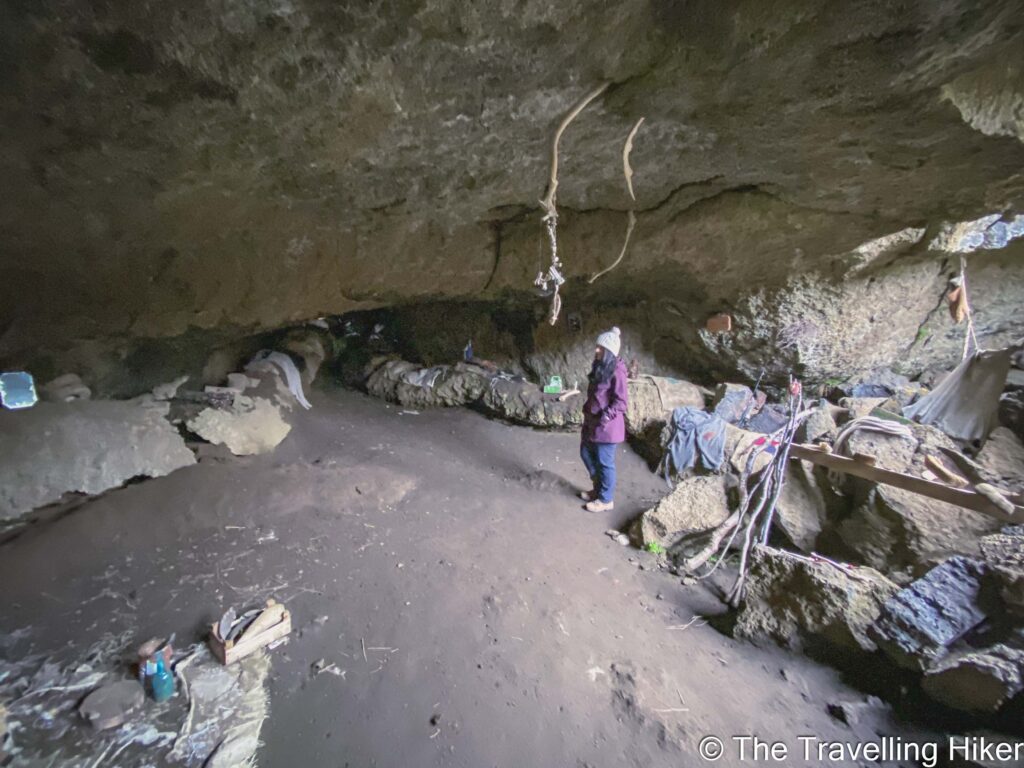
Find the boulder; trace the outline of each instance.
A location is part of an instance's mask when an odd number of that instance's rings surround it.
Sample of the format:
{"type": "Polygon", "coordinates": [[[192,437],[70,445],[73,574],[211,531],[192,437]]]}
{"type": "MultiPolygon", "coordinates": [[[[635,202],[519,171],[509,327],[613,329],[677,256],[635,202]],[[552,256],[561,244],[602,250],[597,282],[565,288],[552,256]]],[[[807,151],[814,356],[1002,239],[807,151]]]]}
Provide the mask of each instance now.
{"type": "Polygon", "coordinates": [[[539,387],[528,382],[493,379],[483,395],[482,405],[493,416],[517,423],[547,429],[574,429],[582,426],[585,395],[580,393],[561,400],[558,395],[545,394],[539,387]]]}
{"type": "Polygon", "coordinates": [[[664,377],[643,376],[636,379],[630,379],[628,383],[628,407],[625,417],[627,432],[634,436],[641,435],[653,425],[657,425],[658,431],[670,418],[674,408],[688,406],[704,409],[704,397],[700,388],[688,381],[664,377]]]}
{"type": "Polygon", "coordinates": [[[169,404],[134,401],[80,400],[66,403],[39,403],[33,408],[16,411],[0,410],[0,520],[13,519],[37,507],[57,501],[67,492],[96,494],[121,485],[130,479],[141,476],[158,477],[195,463],[195,458],[176,429],[166,420],[169,404]]]}
{"type": "Polygon", "coordinates": [[[448,407],[465,405],[479,400],[487,390],[490,379],[479,367],[460,363],[454,366],[438,366],[428,369],[407,361],[389,360],[376,368],[369,376],[366,386],[369,394],[412,408],[448,407]]]}
{"type": "Polygon", "coordinates": [[[855,419],[870,415],[873,410],[880,407],[889,398],[857,397],[844,397],[839,400],[839,406],[850,412],[850,420],[855,419]]]}
{"type": "Polygon", "coordinates": [[[963,557],[953,557],[932,570],[927,575],[900,591],[886,602],[878,619],[869,630],[870,636],[885,653],[901,667],[919,671],[927,670],[946,655],[948,647],[983,621],[992,607],[982,588],[986,570],[984,563],[963,557]]]}
{"type": "Polygon", "coordinates": [[[966,555],[972,557],[980,556],[980,539],[998,529],[999,521],[986,515],[925,497],[895,487],[878,485],[868,495],[838,527],[839,534],[844,543],[860,556],[863,562],[887,573],[897,582],[906,583],[922,575],[951,555],[966,555]]]}
{"type": "Polygon", "coordinates": [[[635,450],[654,466],[661,458],[664,450],[664,442],[668,437],[667,426],[673,410],[678,407],[704,407],[704,395],[702,389],[687,381],[672,378],[645,375],[628,381],[628,407],[625,417],[626,429],[635,450]]]}
{"type": "MultiPolygon", "coordinates": [[[[745,430],[727,423],[726,427],[725,454],[730,465],[737,474],[742,473],[751,453],[759,444],[767,439],[765,435],[745,430]]],[[[758,472],[770,463],[774,450],[774,448],[758,452],[752,466],[752,472],[758,472]]]]}
{"type": "MultiPolygon", "coordinates": [[[[839,538],[866,563],[904,584],[923,574],[949,556],[958,554],[976,557],[980,554],[979,543],[982,537],[999,529],[999,522],[984,514],[918,495],[905,490],[842,475],[840,488],[853,497],[854,510],[838,527],[839,538]]],[[[930,453],[938,453],[938,447],[953,447],[952,442],[934,428],[913,425],[913,438],[862,431],[853,434],[848,441],[849,451],[874,456],[879,467],[919,476],[925,470],[924,457],[930,453]]]]}
{"type": "Polygon", "coordinates": [[[894,399],[902,408],[925,391],[921,386],[915,385],[905,376],[898,374],[887,368],[860,373],[837,386],[832,394],[833,398],[869,398],[894,399]]]}
{"type": "Polygon", "coordinates": [[[644,546],[655,543],[667,549],[688,536],[711,530],[724,521],[730,514],[725,490],[724,479],[721,475],[687,477],[680,481],[673,490],[652,508],[642,513],[640,520],[640,539],[644,546]]]}
{"type": "Polygon", "coordinates": [[[993,713],[1024,689],[1024,638],[1017,637],[1015,642],[998,644],[982,650],[972,650],[950,656],[938,662],[927,671],[922,681],[922,688],[933,698],[949,707],[970,712],[993,713]]]}
{"type": "Polygon", "coordinates": [[[91,390],[85,385],[77,374],[70,373],[57,377],[40,388],[41,399],[50,402],[69,402],[77,400],[87,400],[91,398],[91,390]]]}
{"type": "Polygon", "coordinates": [[[989,437],[976,459],[978,463],[987,474],[986,481],[1016,493],[1024,493],[1024,443],[1007,427],[998,427],[990,433],[989,437]]]}
{"type": "Polygon", "coordinates": [[[280,444],[290,431],[291,427],[282,417],[280,409],[269,398],[236,396],[230,408],[207,407],[186,423],[189,430],[210,443],[224,445],[235,455],[252,455],[270,452],[280,444]]]}
{"type": "Polygon", "coordinates": [[[805,461],[790,461],[784,483],[776,505],[773,523],[797,547],[806,552],[811,552],[827,521],[826,499],[816,477],[814,465],[805,461]]]}
{"type": "Polygon", "coordinates": [[[767,404],[746,422],[746,428],[751,431],[763,434],[772,434],[784,428],[790,419],[787,407],[776,404],[767,404]]]}
{"type": "Polygon", "coordinates": [[[713,403],[713,411],[731,425],[739,423],[745,414],[749,417],[756,409],[755,396],[750,388],[744,385],[731,383],[721,383],[716,387],[713,403]]]}
{"type": "Polygon", "coordinates": [[[1024,526],[1007,527],[1002,532],[984,537],[980,542],[980,546],[984,560],[999,587],[1002,600],[1013,611],[1024,614],[1024,526]]]}
{"type": "Polygon", "coordinates": [[[829,563],[800,556],[757,544],[753,549],[744,602],[734,631],[737,636],[753,640],[767,639],[796,649],[810,638],[819,638],[846,650],[871,652],[877,648],[868,634],[868,628],[878,617],[884,603],[898,591],[897,586],[875,570],[862,567],[847,571],[829,563]]]}
{"type": "Polygon", "coordinates": [[[998,412],[999,422],[1008,428],[1019,438],[1024,439],[1024,391],[1020,390],[1004,393],[1000,398],[998,412]]]}
{"type": "Polygon", "coordinates": [[[826,399],[820,399],[817,405],[798,430],[797,435],[799,441],[806,443],[817,443],[823,441],[833,442],[838,432],[838,427],[835,420],[834,412],[835,408],[826,399]]]}

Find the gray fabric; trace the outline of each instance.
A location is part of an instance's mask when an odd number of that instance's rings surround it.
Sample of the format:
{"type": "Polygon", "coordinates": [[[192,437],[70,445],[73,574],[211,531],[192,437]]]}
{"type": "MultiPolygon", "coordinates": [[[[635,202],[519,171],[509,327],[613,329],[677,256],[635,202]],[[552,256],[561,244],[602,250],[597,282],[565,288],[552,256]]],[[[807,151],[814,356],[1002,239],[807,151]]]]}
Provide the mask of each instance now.
{"type": "Polygon", "coordinates": [[[671,433],[662,463],[665,479],[671,486],[671,478],[673,473],[679,474],[694,466],[699,458],[704,468],[716,472],[724,462],[726,423],[720,416],[694,407],[687,406],[674,409],[671,420],[671,433]]]}
{"type": "Polygon", "coordinates": [[[435,367],[420,369],[409,372],[405,374],[405,381],[412,385],[428,389],[432,388],[439,376],[447,370],[447,366],[435,366],[435,367]]]}
{"type": "Polygon", "coordinates": [[[910,428],[893,420],[870,416],[865,416],[850,422],[840,431],[833,445],[833,453],[837,455],[846,455],[846,443],[853,433],[859,431],[868,431],[899,436],[914,440],[914,434],[910,428]]]}
{"type": "Polygon", "coordinates": [[[920,423],[935,426],[955,440],[984,442],[997,422],[999,398],[1004,388],[1013,353],[1019,346],[998,350],[978,351],[964,359],[934,390],[903,410],[904,416],[920,423]]]}
{"type": "MultiPolygon", "coordinates": [[[[912,430],[904,424],[888,419],[870,416],[866,416],[850,421],[838,434],[833,444],[832,453],[841,456],[848,455],[848,440],[855,432],[864,431],[894,435],[916,441],[912,430]]],[[[827,475],[834,488],[841,488],[844,473],[833,469],[827,469],[827,475]]]]}
{"type": "Polygon", "coordinates": [[[274,364],[284,372],[289,390],[304,409],[311,409],[311,405],[305,397],[303,392],[300,374],[294,362],[287,354],[266,350],[260,350],[245,369],[257,363],[266,361],[274,364]]]}

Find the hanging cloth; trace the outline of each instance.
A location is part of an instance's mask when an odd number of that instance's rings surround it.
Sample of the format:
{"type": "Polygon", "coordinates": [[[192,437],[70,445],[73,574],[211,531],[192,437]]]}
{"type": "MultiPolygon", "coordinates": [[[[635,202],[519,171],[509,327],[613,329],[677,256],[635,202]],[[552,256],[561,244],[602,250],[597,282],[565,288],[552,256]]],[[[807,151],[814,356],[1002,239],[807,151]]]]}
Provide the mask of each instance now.
{"type": "Polygon", "coordinates": [[[976,351],[966,357],[935,389],[902,410],[904,416],[920,423],[936,427],[954,439],[982,444],[997,424],[999,398],[1005,386],[1012,355],[1021,345],[1003,349],[976,351]]]}

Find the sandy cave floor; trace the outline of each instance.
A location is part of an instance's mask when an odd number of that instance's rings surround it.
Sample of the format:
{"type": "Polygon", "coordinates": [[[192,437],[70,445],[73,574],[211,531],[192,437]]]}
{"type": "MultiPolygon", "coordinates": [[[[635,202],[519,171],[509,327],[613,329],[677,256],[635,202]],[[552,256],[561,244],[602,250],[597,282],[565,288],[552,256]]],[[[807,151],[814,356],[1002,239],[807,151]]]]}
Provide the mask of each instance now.
{"type": "MultiPolygon", "coordinates": [[[[292,433],[272,455],[252,458],[207,458],[194,467],[111,492],[0,547],[1,655],[45,653],[68,662],[106,632],[132,632],[138,640],[175,631],[187,641],[197,640],[222,610],[275,596],[291,608],[295,628],[288,644],[271,652],[270,711],[258,757],[259,766],[684,766],[704,764],[695,752],[701,737],[750,734],[795,743],[801,733],[848,742],[852,731],[826,713],[830,701],[862,699],[836,672],[797,655],[736,642],[701,621],[688,625],[695,615],[722,613],[712,585],[687,585],[656,566],[654,556],[618,545],[603,532],[626,521],[661,495],[665,487],[627,447],[620,454],[619,505],[607,516],[588,514],[572,494],[586,479],[577,455],[578,437],[507,426],[462,409],[402,414],[401,409],[345,390],[314,391],[313,410],[297,415],[292,433]],[[337,665],[344,675],[310,673],[318,659],[337,665]]],[[[715,765],[745,765],[729,754],[715,765]]]]}

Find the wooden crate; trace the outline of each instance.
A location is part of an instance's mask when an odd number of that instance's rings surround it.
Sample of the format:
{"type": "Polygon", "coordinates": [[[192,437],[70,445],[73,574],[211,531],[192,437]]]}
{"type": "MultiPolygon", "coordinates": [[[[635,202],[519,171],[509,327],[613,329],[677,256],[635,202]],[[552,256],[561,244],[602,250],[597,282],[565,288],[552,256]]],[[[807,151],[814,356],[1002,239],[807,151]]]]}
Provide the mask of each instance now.
{"type": "Polygon", "coordinates": [[[211,625],[209,644],[214,655],[223,665],[229,665],[246,657],[258,650],[289,634],[292,630],[290,612],[285,610],[281,621],[251,637],[245,635],[237,641],[227,645],[219,638],[217,622],[211,625]]]}

